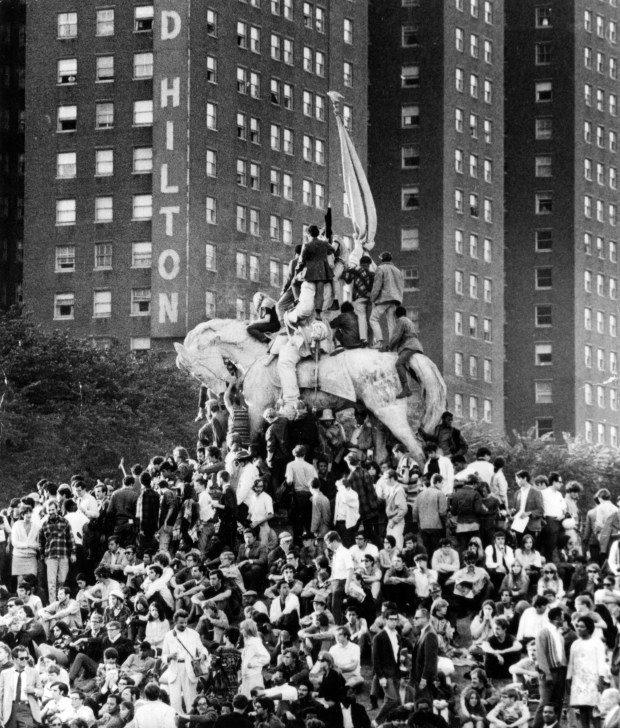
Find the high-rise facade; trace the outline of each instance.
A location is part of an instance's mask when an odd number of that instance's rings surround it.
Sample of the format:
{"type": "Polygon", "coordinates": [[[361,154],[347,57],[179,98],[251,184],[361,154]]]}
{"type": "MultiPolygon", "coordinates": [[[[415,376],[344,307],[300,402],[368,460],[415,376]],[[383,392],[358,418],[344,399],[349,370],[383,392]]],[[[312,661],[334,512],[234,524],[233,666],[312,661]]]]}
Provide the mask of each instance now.
{"type": "Polygon", "coordinates": [[[490,424],[496,431],[504,428],[503,376],[504,354],[504,228],[503,216],[504,164],[504,74],[503,70],[504,20],[503,3],[479,0],[371,0],[369,24],[369,178],[378,212],[377,248],[392,250],[396,263],[404,270],[406,283],[405,305],[417,323],[425,351],[441,368],[448,387],[449,406],[458,417],[490,424]]]}
{"type": "Polygon", "coordinates": [[[27,156],[25,244],[25,302],[37,321],[49,328],[64,328],[105,342],[114,338],[134,348],[165,347],[208,316],[249,318],[253,292],[263,290],[274,297],[280,290],[284,270],[307,224],[321,223],[328,203],[332,203],[335,232],[351,236],[352,224],[346,216],[336,124],[326,92],[334,90],[344,94],[343,113],[363,159],[366,154],[367,100],[367,7],[361,0],[327,3],[287,0],[156,0],[149,3],[49,0],[29,6],[27,32],[27,156]]]}
{"type": "Polygon", "coordinates": [[[618,101],[620,90],[618,83],[618,26],[620,16],[616,1],[542,2],[506,0],[506,210],[505,219],[507,296],[506,315],[506,427],[522,431],[535,426],[537,434],[571,432],[592,442],[618,446],[618,224],[618,101]]]}
{"type": "Polygon", "coordinates": [[[25,31],[26,3],[22,0],[6,0],[0,3],[0,309],[7,308],[20,302],[21,296],[24,208],[24,170],[25,166],[24,145],[25,71],[25,31]]]}

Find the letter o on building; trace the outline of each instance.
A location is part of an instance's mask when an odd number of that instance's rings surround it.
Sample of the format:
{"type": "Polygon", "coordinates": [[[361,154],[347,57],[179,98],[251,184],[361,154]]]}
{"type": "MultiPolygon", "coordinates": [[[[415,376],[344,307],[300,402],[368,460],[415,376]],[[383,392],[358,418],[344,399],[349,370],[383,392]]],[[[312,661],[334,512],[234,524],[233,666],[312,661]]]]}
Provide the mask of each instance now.
{"type": "Polygon", "coordinates": [[[172,249],[163,250],[159,256],[158,263],[158,271],[161,278],[165,280],[173,280],[179,275],[180,269],[180,257],[178,252],[172,249]]]}

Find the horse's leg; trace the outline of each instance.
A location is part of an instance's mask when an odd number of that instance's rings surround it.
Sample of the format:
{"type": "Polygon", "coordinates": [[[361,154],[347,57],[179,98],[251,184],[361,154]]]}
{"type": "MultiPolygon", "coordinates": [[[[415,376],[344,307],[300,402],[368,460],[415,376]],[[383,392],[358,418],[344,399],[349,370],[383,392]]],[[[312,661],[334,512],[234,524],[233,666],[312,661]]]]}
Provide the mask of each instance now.
{"type": "Polygon", "coordinates": [[[381,422],[386,425],[396,438],[406,447],[408,451],[417,461],[421,466],[425,461],[423,450],[420,442],[416,437],[407,419],[407,406],[405,401],[400,400],[379,408],[369,408],[377,418],[381,422]]]}

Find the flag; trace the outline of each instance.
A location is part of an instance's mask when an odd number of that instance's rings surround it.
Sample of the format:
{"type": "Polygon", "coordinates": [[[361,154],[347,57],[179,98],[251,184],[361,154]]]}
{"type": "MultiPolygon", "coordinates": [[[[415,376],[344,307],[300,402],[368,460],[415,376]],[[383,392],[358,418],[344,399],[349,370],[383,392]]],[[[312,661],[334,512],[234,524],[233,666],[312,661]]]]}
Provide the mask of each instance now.
{"type": "Polygon", "coordinates": [[[377,224],[376,209],[365,172],[350,136],[345,126],[341,110],[341,101],[343,97],[340,93],[332,91],[327,94],[331,99],[336,117],[341,148],[344,187],[346,192],[349,208],[355,231],[356,238],[364,249],[369,250],[373,248],[377,224]]]}

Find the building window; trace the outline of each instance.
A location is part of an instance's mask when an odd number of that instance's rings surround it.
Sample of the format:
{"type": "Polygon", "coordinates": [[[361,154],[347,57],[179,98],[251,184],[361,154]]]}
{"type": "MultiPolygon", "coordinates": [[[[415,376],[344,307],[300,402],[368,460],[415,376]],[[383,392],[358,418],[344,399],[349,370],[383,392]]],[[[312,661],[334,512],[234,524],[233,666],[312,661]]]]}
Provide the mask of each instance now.
{"type": "Polygon", "coordinates": [[[419,126],[419,105],[405,105],[401,107],[401,124],[403,128],[415,127],[419,126]]]}
{"type": "Polygon", "coordinates": [[[75,245],[68,245],[66,246],[56,246],[55,251],[55,272],[59,273],[75,271],[75,245]]]}
{"type": "Polygon", "coordinates": [[[259,260],[258,256],[254,255],[250,255],[249,262],[250,262],[249,273],[250,281],[255,282],[259,282],[260,267],[259,260]]]}
{"type": "Polygon", "coordinates": [[[282,193],[284,198],[289,200],[293,200],[293,186],[292,175],[288,173],[284,173],[282,176],[282,193]]]}
{"type": "Polygon", "coordinates": [[[536,437],[541,438],[547,436],[553,435],[553,417],[542,417],[540,418],[536,418],[536,437]]]}
{"type": "Polygon", "coordinates": [[[96,56],[96,74],[95,78],[97,82],[110,82],[114,80],[114,56],[96,56]]]}
{"type": "Polygon", "coordinates": [[[281,269],[279,261],[275,260],[270,260],[269,273],[269,279],[271,287],[280,287],[280,273],[281,269]]]}
{"type": "Polygon", "coordinates": [[[490,343],[492,342],[492,320],[488,318],[483,318],[483,338],[485,342],[490,343]]]}
{"type": "Polygon", "coordinates": [[[491,263],[493,258],[492,253],[492,242],[489,238],[485,238],[483,246],[484,251],[483,253],[484,261],[487,263],[491,263]]]}
{"type": "Polygon", "coordinates": [[[455,312],[455,319],[454,317],[455,325],[455,334],[461,336],[459,335],[463,335],[463,318],[461,312],[455,312]]]}
{"type": "Polygon", "coordinates": [[[77,58],[67,58],[58,60],[57,67],[57,83],[63,85],[75,84],[77,81],[77,58]]]}
{"type": "Polygon", "coordinates": [[[57,178],[66,179],[75,178],[76,174],[76,152],[65,152],[57,154],[57,178]]]}
{"type": "Polygon", "coordinates": [[[75,297],[73,293],[63,293],[54,295],[54,320],[65,320],[74,319],[75,301],[75,297]]]}
{"type": "Polygon", "coordinates": [[[111,290],[95,290],[93,293],[93,318],[108,318],[111,316],[112,298],[111,290]]]}
{"type": "Polygon", "coordinates": [[[540,215],[547,214],[551,214],[553,211],[553,197],[551,191],[547,191],[543,192],[537,192],[535,196],[535,212],[540,215]]]}
{"type": "Polygon", "coordinates": [[[408,228],[404,229],[401,229],[401,250],[406,251],[413,251],[419,249],[419,232],[418,228],[408,228]]]}
{"type": "Polygon", "coordinates": [[[553,404],[552,382],[550,381],[535,381],[535,404],[553,404]]]}
{"type": "Polygon", "coordinates": [[[76,221],[76,199],[60,199],[56,201],[56,225],[58,226],[75,225],[76,221]]]}
{"type": "Polygon", "coordinates": [[[113,174],[113,149],[100,149],[95,151],[95,176],[109,176],[113,174]]]}
{"type": "Polygon", "coordinates": [[[154,11],[152,5],[143,5],[134,7],[134,32],[148,32],[153,30],[154,11]]]}
{"type": "Polygon", "coordinates": [[[478,418],[478,402],[477,397],[473,396],[469,396],[469,419],[475,422],[478,418]]]}
{"type": "Polygon", "coordinates": [[[414,292],[419,290],[419,272],[417,268],[408,268],[403,270],[404,286],[404,290],[410,292],[414,292]]]}
{"type": "Polygon", "coordinates": [[[464,89],[464,71],[460,68],[456,68],[455,73],[455,87],[457,92],[463,93],[464,89]]]}
{"type": "MultiPolygon", "coordinates": [[[[142,79],[148,79],[153,77],[153,52],[144,52],[142,53],[135,53],[133,59],[133,77],[135,80],[142,79]]],[[[209,57],[207,57],[207,74],[209,74],[209,57]]],[[[207,80],[211,80],[208,77],[207,80]]]]}
{"type": "Polygon", "coordinates": [[[419,186],[409,187],[402,189],[401,196],[401,209],[406,211],[409,210],[414,210],[419,208],[419,186]]]}
{"type": "Polygon", "coordinates": [[[292,220],[287,218],[283,218],[282,223],[282,242],[286,245],[292,245],[293,239],[293,225],[292,220]]]}
{"type": "Polygon", "coordinates": [[[478,277],[474,274],[469,274],[469,297],[473,299],[478,299],[478,277]]]}
{"type": "Polygon", "coordinates": [[[455,154],[455,171],[459,174],[463,174],[463,151],[460,149],[455,149],[454,156],[455,154]]]}
{"type": "Polygon", "coordinates": [[[294,45],[292,39],[285,38],[283,41],[283,60],[286,65],[292,66],[294,62],[294,45]]]}
{"type": "Polygon", "coordinates": [[[132,244],[132,255],[131,264],[133,268],[150,268],[152,263],[152,242],[136,242],[132,244]]]}
{"type": "Polygon", "coordinates": [[[275,241],[279,241],[281,238],[281,220],[278,215],[270,214],[270,238],[275,241]]]}
{"type": "Polygon", "coordinates": [[[464,210],[463,191],[456,188],[455,193],[455,210],[458,214],[462,214],[464,210]]]}
{"type": "Polygon", "coordinates": [[[419,45],[419,36],[418,27],[413,25],[403,25],[402,28],[402,47],[413,47],[419,45]]]}
{"type": "Polygon", "coordinates": [[[216,198],[207,195],[206,200],[206,222],[213,225],[217,224],[217,202],[216,198]]]}
{"type": "Polygon", "coordinates": [[[353,43],[353,20],[346,18],[344,18],[343,23],[343,40],[345,44],[352,45],[353,43]]]}
{"type": "Polygon", "coordinates": [[[103,102],[101,103],[97,103],[95,109],[96,113],[95,122],[95,127],[98,129],[108,129],[114,127],[114,104],[111,102],[103,102]]]}
{"type": "Polygon", "coordinates": [[[455,252],[458,254],[463,254],[463,232],[457,228],[455,231],[455,252]]]}
{"type": "Polygon", "coordinates": [[[469,377],[474,379],[478,379],[478,357],[471,355],[469,357],[469,377]]]}
{"type": "Polygon", "coordinates": [[[457,132],[462,133],[464,128],[464,117],[463,110],[459,108],[455,108],[455,128],[457,132]]]}
{"type": "Polygon", "coordinates": [[[213,178],[217,177],[217,152],[212,149],[206,149],[206,175],[213,178]]]}
{"type": "Polygon", "coordinates": [[[95,223],[108,223],[113,221],[113,198],[110,196],[103,196],[99,197],[95,197],[95,223]]]}
{"type": "Polygon", "coordinates": [[[547,366],[552,365],[553,361],[552,356],[552,343],[536,343],[535,346],[535,364],[538,366],[547,366]]]}
{"type": "Polygon", "coordinates": [[[209,9],[208,8],[206,18],[206,26],[207,34],[213,37],[217,37],[218,33],[218,16],[216,11],[209,9]]]}
{"type": "Polygon", "coordinates": [[[548,267],[542,268],[535,268],[535,284],[536,290],[544,290],[552,288],[552,268],[548,267]]]}
{"type": "Polygon", "coordinates": [[[462,271],[457,270],[455,273],[455,293],[458,295],[463,295],[463,286],[464,276],[462,271]]]}
{"type": "Polygon", "coordinates": [[[478,156],[474,154],[469,154],[469,173],[471,177],[476,178],[478,177],[478,156]]]}
{"type": "Polygon", "coordinates": [[[535,156],[535,177],[552,177],[552,158],[549,154],[544,156],[535,156]]]}
{"type": "Polygon", "coordinates": [[[314,160],[317,165],[323,166],[325,163],[325,143],[323,140],[315,139],[314,150],[314,160]]]}
{"type": "MultiPolygon", "coordinates": [[[[209,101],[206,106],[206,125],[209,130],[217,130],[217,105],[209,101]]],[[[237,114],[237,121],[238,137],[244,139],[246,138],[247,130],[246,126],[247,120],[246,116],[243,114],[237,114]],[[243,120],[244,126],[242,127],[243,133],[242,137],[239,131],[240,128],[239,123],[240,118],[243,120]]]]}
{"type": "Polygon", "coordinates": [[[535,61],[536,65],[547,65],[551,63],[551,59],[552,55],[551,50],[551,42],[540,42],[535,44],[535,61]]]}
{"type": "Polygon", "coordinates": [[[539,140],[544,140],[552,138],[552,119],[549,117],[540,117],[535,120],[535,138],[539,140]]]}
{"type": "Polygon", "coordinates": [[[141,100],[139,101],[134,101],[133,108],[133,122],[134,126],[152,126],[153,122],[153,100],[141,100]]]}
{"type": "Polygon", "coordinates": [[[251,208],[250,211],[250,235],[258,237],[260,234],[260,219],[259,210],[251,208]]]}
{"type": "Polygon", "coordinates": [[[550,5],[546,5],[544,6],[539,6],[535,8],[535,24],[536,28],[547,28],[551,27],[552,9],[550,5]]]}
{"type": "Polygon", "coordinates": [[[144,174],[151,173],[153,168],[153,151],[152,147],[134,147],[133,152],[133,174],[144,174]]]}
{"type": "Polygon", "coordinates": [[[352,63],[345,61],[343,64],[343,82],[346,87],[353,87],[353,67],[352,63]]]}
{"type": "Polygon", "coordinates": [[[77,106],[59,106],[57,112],[57,132],[72,132],[76,130],[77,124],[77,106]]]}
{"type": "Polygon", "coordinates": [[[455,30],[455,46],[457,51],[462,52],[464,51],[464,33],[461,28],[457,27],[455,30]]]}
{"type": "Polygon", "coordinates": [[[130,311],[132,316],[150,316],[151,300],[151,288],[136,288],[131,290],[131,307],[130,311]]]}
{"type": "Polygon", "coordinates": [[[77,12],[69,12],[67,13],[59,13],[57,16],[57,34],[59,39],[77,38],[77,12]]]}
{"type": "Polygon", "coordinates": [[[257,54],[261,54],[260,40],[260,29],[255,26],[250,26],[250,51],[257,54]]]}
{"type": "Polygon", "coordinates": [[[401,67],[401,88],[414,88],[419,86],[420,79],[419,72],[419,65],[406,65],[401,67]]]}
{"type": "Polygon", "coordinates": [[[102,9],[96,11],[96,34],[98,37],[114,35],[114,8],[102,9]]]}
{"type": "Polygon", "coordinates": [[[243,279],[247,278],[247,254],[242,252],[236,252],[236,277],[243,279]]]}
{"type": "Polygon", "coordinates": [[[493,381],[492,374],[492,359],[484,359],[483,364],[483,377],[485,382],[490,383],[493,381]]]}
{"type": "Polygon", "coordinates": [[[484,299],[486,303],[492,303],[492,283],[491,279],[485,278],[484,281],[484,299]]]}
{"type": "Polygon", "coordinates": [[[454,366],[455,376],[462,377],[464,373],[463,364],[463,354],[460,352],[455,352],[454,357],[454,366]]]}
{"type": "Polygon", "coordinates": [[[552,82],[548,81],[535,82],[535,101],[540,103],[544,103],[552,101],[553,97],[552,82]]]}
{"type": "Polygon", "coordinates": [[[152,218],[152,195],[150,194],[133,195],[132,214],[132,219],[136,221],[151,220],[152,218]]]}
{"type": "Polygon", "coordinates": [[[247,232],[247,208],[242,205],[236,205],[236,228],[238,232],[245,233],[247,232]]]}

